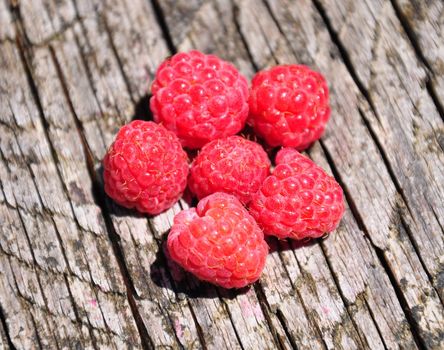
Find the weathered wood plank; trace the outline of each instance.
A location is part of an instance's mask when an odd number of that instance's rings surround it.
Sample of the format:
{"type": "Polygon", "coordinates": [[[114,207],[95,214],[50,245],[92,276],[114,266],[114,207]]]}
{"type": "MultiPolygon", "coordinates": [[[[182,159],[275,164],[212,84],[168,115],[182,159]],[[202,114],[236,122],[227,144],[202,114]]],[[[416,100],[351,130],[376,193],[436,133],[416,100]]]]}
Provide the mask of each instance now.
{"type": "Polygon", "coordinates": [[[181,3],[181,6],[177,6],[177,2],[173,0],[160,1],[161,13],[168,25],[168,29],[171,33],[171,37],[177,51],[186,51],[195,48],[205,48],[206,52],[224,52],[224,59],[228,60],[234,64],[245,74],[249,76],[253,73],[249,56],[243,47],[239,33],[236,28],[233,15],[234,8],[230,2],[225,0],[209,1],[188,1],[181,3]],[[236,40],[227,40],[227,38],[233,38],[236,40]],[[184,19],[177,21],[179,17],[184,19]]]}
{"type": "Polygon", "coordinates": [[[372,130],[391,169],[402,192],[411,215],[405,215],[412,233],[412,240],[438,293],[443,297],[444,289],[442,283],[444,248],[444,206],[442,200],[444,193],[444,153],[439,143],[440,136],[443,132],[444,124],[432,100],[424,86],[426,77],[424,68],[417,59],[413,50],[389,1],[369,1],[366,6],[354,6],[353,16],[349,16],[349,9],[353,2],[322,1],[326,14],[331,20],[333,28],[342,44],[347,51],[354,68],[372,102],[375,114],[366,114],[372,130]],[[347,30],[342,30],[347,17],[347,30]],[[401,149],[402,157],[398,155],[401,149]]]}
{"type": "MultiPolygon", "coordinates": [[[[150,5],[150,1],[140,0],[114,0],[112,1],[107,1],[104,11],[100,12],[106,27],[112,46],[114,52],[118,60],[127,83],[129,91],[134,101],[138,103],[148,92],[153,74],[162,60],[170,54],[168,50],[160,29],[157,24],[153,9],[150,5]]],[[[89,9],[79,9],[79,15],[84,16],[84,12],[89,9]]],[[[144,99],[143,103],[148,103],[144,99]]],[[[149,106],[145,106],[147,110],[149,106]]]]}
{"type": "Polygon", "coordinates": [[[299,293],[294,289],[283,264],[276,246],[271,245],[271,249],[276,248],[276,251],[272,252],[267,259],[267,263],[260,281],[259,286],[263,293],[270,310],[270,318],[273,324],[277,324],[284,329],[286,335],[293,346],[301,346],[308,349],[324,349],[325,345],[322,340],[319,330],[313,324],[308,313],[305,309],[299,293]]]}
{"type": "MultiPolygon", "coordinates": [[[[104,155],[105,144],[101,136],[97,137],[97,132],[102,136],[103,128],[96,131],[92,130],[97,128],[98,123],[93,119],[97,114],[81,114],[85,108],[88,111],[95,107],[94,95],[89,84],[86,73],[82,66],[82,59],[75,40],[75,33],[69,29],[63,36],[61,40],[55,40],[52,44],[52,49],[55,55],[50,62],[41,61],[40,66],[52,71],[52,75],[56,75],[57,65],[59,66],[62,79],[66,83],[67,94],[66,98],[68,99],[64,104],[60,104],[60,101],[65,98],[62,86],[47,94],[48,102],[48,107],[58,101],[58,105],[65,114],[66,129],[77,133],[76,129],[75,120],[86,120],[86,123],[80,126],[86,131],[87,139],[87,148],[92,143],[96,149],[101,149],[101,155],[104,155]],[[81,97],[85,97],[82,104],[75,104],[76,100],[71,100],[70,94],[73,90],[73,84],[77,85],[76,90],[75,97],[79,96],[79,89],[86,88],[82,93],[81,97]],[[84,74],[74,79],[73,69],[77,75],[80,72],[84,74]],[[93,107],[84,104],[87,104],[93,100],[93,107]],[[84,95],[89,92],[92,96],[88,98],[84,95]],[[69,104],[72,104],[73,109],[71,112],[69,104]],[[77,86],[78,81],[83,82],[77,86]],[[71,114],[70,119],[66,117],[71,114]],[[94,144],[90,141],[93,140],[94,144]]],[[[137,263],[138,269],[142,263],[144,268],[148,270],[155,257],[155,243],[153,239],[146,236],[149,230],[146,220],[142,217],[136,219],[119,217],[114,223],[120,238],[124,240],[123,247],[132,247],[133,256],[129,263],[137,263]],[[144,257],[138,256],[140,251],[133,246],[141,244],[142,254],[144,249],[151,253],[151,262],[144,257]],[[121,225],[128,226],[133,233],[132,237],[122,235],[127,234],[126,229],[120,229],[121,225]],[[129,242],[124,242],[127,237],[129,242]]],[[[142,316],[147,315],[147,327],[149,327],[149,336],[154,338],[154,345],[172,346],[178,347],[172,331],[168,334],[164,329],[169,321],[157,303],[163,299],[161,295],[156,295],[146,294],[142,297],[152,299],[147,305],[146,311],[142,316]]],[[[102,77],[98,74],[94,74],[100,80],[100,84],[108,89],[104,92],[97,89],[98,93],[102,93],[105,100],[108,96],[112,100],[113,96],[107,95],[107,91],[112,91],[116,97],[118,92],[108,85],[109,81],[116,86],[118,82],[117,78],[113,78],[112,75],[119,77],[114,71],[110,70],[109,76],[102,77]]],[[[135,286],[140,288],[140,290],[146,290],[148,285],[149,273],[144,276],[131,276],[136,283],[135,286]]],[[[109,120],[113,120],[112,125],[118,125],[119,118],[113,118],[116,113],[111,114],[112,106],[103,104],[96,102],[98,107],[109,108],[108,116],[109,120]]],[[[120,107],[129,109],[132,104],[127,95],[122,94],[115,98],[122,102],[120,107]],[[123,103],[126,97],[126,103],[123,103]]],[[[98,208],[92,196],[83,198],[84,204],[94,209],[98,208]]],[[[97,184],[90,184],[88,188],[84,188],[81,183],[75,184],[82,190],[87,190],[91,193],[91,187],[97,184]]],[[[41,50],[43,56],[50,57],[51,55],[49,50],[45,48],[41,50]]],[[[74,26],[74,31],[83,35],[79,23],[74,26]]],[[[89,179],[89,175],[85,165],[79,170],[85,172],[83,175],[89,179]]],[[[48,88],[49,83],[42,81],[40,88],[48,88]]],[[[123,79],[121,79],[121,91],[125,91],[123,79]]],[[[39,65],[38,56],[36,53],[35,58],[35,64],[39,65]]],[[[107,139],[112,140],[112,135],[108,132],[107,139]]],[[[84,152],[80,148],[79,153],[84,158],[84,152]]],[[[81,146],[77,134],[77,143],[81,146]]],[[[114,126],[110,129],[114,132],[115,128],[114,126]]],[[[171,303],[170,299],[165,304],[171,303]]],[[[101,123],[107,123],[106,119],[101,123]]],[[[133,266],[129,266],[130,271],[133,266]]],[[[66,147],[66,143],[62,147],[66,147]]]]}
{"type": "Polygon", "coordinates": [[[63,0],[59,1],[45,0],[36,0],[34,1],[21,1],[17,3],[17,8],[20,12],[23,26],[26,37],[31,44],[42,44],[48,41],[62,32],[75,21],[75,8],[72,0],[63,0]]]}
{"type": "Polygon", "coordinates": [[[8,336],[5,329],[2,322],[1,324],[0,322],[0,348],[6,350],[10,350],[10,348],[8,340],[8,336]]]}
{"type": "Polygon", "coordinates": [[[1,275],[0,282],[1,286],[0,290],[2,291],[1,299],[2,311],[5,318],[6,330],[15,346],[21,348],[27,348],[31,349],[37,343],[35,327],[32,322],[32,319],[28,309],[22,307],[18,298],[13,294],[13,280],[9,281],[6,275],[8,261],[5,255],[1,254],[1,262],[0,267],[1,275]]]}
{"type": "Polygon", "coordinates": [[[70,348],[77,345],[87,348],[157,347],[178,348],[373,348],[438,348],[442,344],[443,308],[435,289],[442,293],[441,206],[442,155],[437,147],[442,132],[438,112],[423,85],[426,73],[403,35],[398,34],[400,27],[392,8],[383,1],[380,10],[372,3],[370,13],[384,17],[376,31],[382,40],[368,55],[368,39],[375,32],[366,12],[346,16],[356,41],[358,37],[364,53],[352,53],[343,63],[328,31],[341,33],[332,39],[341,46],[342,54],[352,52],[347,30],[339,30],[339,17],[352,11],[331,0],[335,10],[323,11],[328,1],[304,1],[268,0],[264,2],[219,0],[179,2],[168,0],[159,2],[167,27],[163,37],[152,3],[143,0],[75,1],[38,0],[13,3],[29,67],[28,83],[14,42],[15,33],[6,2],[0,2],[0,40],[3,50],[0,55],[10,66],[5,92],[1,90],[4,112],[0,113],[0,212],[2,220],[0,246],[0,301],[9,334],[17,348],[70,348]],[[272,251],[261,281],[245,293],[229,292],[200,283],[171,265],[163,251],[163,241],[175,214],[188,204],[182,202],[164,214],[148,219],[105,200],[101,186],[100,161],[119,127],[133,117],[149,118],[146,94],[156,66],[170,53],[168,47],[179,50],[194,48],[216,53],[233,62],[250,78],[255,69],[286,62],[302,62],[321,69],[332,84],[333,117],[323,141],[312,148],[309,155],[326,169],[331,166],[346,190],[350,206],[339,229],[328,239],[305,247],[271,240],[272,251]],[[396,58],[400,68],[381,53],[385,48],[407,52],[406,57],[396,58]],[[397,119],[401,110],[416,109],[417,115],[404,117],[405,128],[388,118],[397,119]],[[407,150],[407,164],[396,160],[398,138],[407,150]],[[431,206],[423,208],[425,199],[420,190],[430,197],[431,206]],[[8,77],[19,75],[16,85],[10,85],[8,77]],[[398,100],[384,99],[383,90],[398,100]],[[423,174],[423,179],[408,179],[413,174],[423,174]],[[383,31],[395,30],[394,39],[383,31]],[[331,23],[323,24],[322,17],[332,19],[331,23]],[[27,186],[18,186],[16,177],[22,181],[27,186]],[[402,48],[393,47],[399,39],[402,48]],[[370,22],[359,28],[359,21],[370,22]]]}
{"type": "MultiPolygon", "coordinates": [[[[444,3],[438,0],[428,1],[427,2],[415,0],[393,0],[392,2],[402,23],[406,29],[410,39],[417,50],[420,57],[431,70],[432,80],[432,89],[434,89],[438,99],[442,109],[444,105],[444,3]]],[[[441,136],[441,145],[444,143],[441,136]]]]}
{"type": "Polygon", "coordinates": [[[0,41],[7,40],[7,39],[11,40],[14,38],[15,34],[14,26],[12,25],[12,21],[11,14],[8,8],[7,0],[2,0],[0,3],[0,41]]]}
{"type": "MultiPolygon", "coordinates": [[[[119,69],[119,64],[111,49],[109,34],[106,27],[104,18],[96,16],[96,12],[92,11],[81,22],[73,25],[73,30],[67,29],[65,34],[60,34],[61,38],[54,38],[52,45],[55,63],[59,67],[65,81],[68,101],[64,104],[64,112],[69,114],[69,104],[72,104],[73,113],[85,132],[87,144],[96,160],[100,162],[106,148],[110,144],[119,125],[131,118],[133,106],[132,97],[128,92],[124,78],[119,69]]],[[[124,213],[111,205],[108,209],[112,211],[113,222],[119,235],[130,274],[140,298],[136,303],[141,310],[142,320],[145,324],[154,346],[165,346],[180,347],[171,324],[172,311],[176,312],[175,327],[182,327],[187,330],[181,332],[179,341],[185,346],[195,343],[198,338],[191,314],[186,304],[179,305],[174,302],[172,293],[155,286],[153,282],[146,284],[150,280],[150,268],[156,258],[157,245],[153,236],[146,236],[150,229],[145,218],[122,217],[124,213]],[[169,310],[164,311],[163,305],[169,310]]],[[[54,103],[64,97],[61,90],[47,95],[54,103]]],[[[84,198],[85,203],[94,207],[93,198],[84,198]]],[[[67,120],[71,128],[75,128],[73,120],[67,120]]],[[[54,62],[46,62],[51,67],[54,72],[54,62]]]]}
{"type": "MultiPolygon", "coordinates": [[[[15,278],[17,288],[1,295],[1,299],[6,297],[10,300],[2,303],[8,327],[17,327],[11,317],[22,308],[29,311],[32,323],[24,323],[32,326],[24,332],[37,332],[42,345],[54,348],[61,342],[71,342],[70,333],[62,334],[55,331],[58,325],[75,322],[79,330],[94,330],[110,343],[119,343],[123,346],[138,346],[140,339],[124,291],[122,280],[107,236],[100,236],[86,230],[78,224],[70,199],[67,194],[60,169],[60,159],[70,164],[69,157],[53,156],[53,145],[48,142],[39,113],[39,109],[27,80],[18,49],[11,43],[5,41],[2,45],[1,64],[3,68],[1,100],[1,139],[0,144],[2,161],[5,165],[6,173],[2,180],[2,190],[5,195],[2,204],[2,217],[9,218],[9,225],[2,227],[2,237],[10,237],[11,241],[1,241],[4,252],[11,255],[12,263],[23,268],[13,268],[6,277],[10,286],[15,278]],[[70,296],[65,306],[61,307],[61,295],[70,296]],[[97,321],[91,322],[92,309],[97,309],[97,321]],[[32,300],[31,304],[21,303],[20,298],[32,300]],[[27,288],[31,279],[37,288],[27,288]],[[33,268],[27,269],[25,264],[31,264],[33,268]],[[34,266],[40,270],[33,274],[34,266]],[[69,315],[64,314],[70,308],[69,315]]],[[[21,342],[22,334],[11,333],[12,342],[21,342]]],[[[101,340],[91,340],[92,334],[87,331],[84,345],[101,340]]],[[[84,162],[80,163],[77,167],[84,168],[84,162]]],[[[94,219],[100,214],[96,211],[94,219]]]]}

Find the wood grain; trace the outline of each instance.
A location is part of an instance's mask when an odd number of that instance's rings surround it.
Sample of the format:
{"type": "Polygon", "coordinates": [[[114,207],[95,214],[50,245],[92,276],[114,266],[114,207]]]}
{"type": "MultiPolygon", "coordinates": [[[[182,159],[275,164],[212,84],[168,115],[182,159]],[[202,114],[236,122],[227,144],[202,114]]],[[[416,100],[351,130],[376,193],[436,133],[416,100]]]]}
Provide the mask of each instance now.
{"type": "Polygon", "coordinates": [[[440,110],[442,117],[444,110],[443,108],[444,104],[444,6],[443,2],[438,0],[425,2],[414,0],[393,0],[393,5],[397,15],[405,30],[417,54],[419,60],[428,68],[430,77],[430,85],[427,86],[430,94],[435,100],[437,106],[440,110]]]}
{"type": "MultiPolygon", "coordinates": [[[[1,152],[5,173],[2,177],[2,217],[8,219],[8,225],[2,227],[2,237],[9,237],[9,240],[2,240],[2,279],[5,293],[1,293],[1,298],[9,298],[1,302],[11,340],[26,348],[32,348],[32,338],[43,347],[56,348],[59,343],[69,343],[76,339],[85,346],[92,343],[137,346],[140,342],[136,327],[125,295],[121,276],[107,236],[81,226],[67,191],[61,163],[71,164],[70,154],[58,155],[48,137],[52,131],[45,128],[37,103],[27,79],[27,75],[18,48],[6,41],[2,46],[2,66],[7,74],[2,82],[2,93],[1,152]]],[[[69,149],[64,147],[64,152],[75,152],[75,147],[69,149]]],[[[86,169],[82,161],[81,166],[77,165],[78,170],[86,169]]],[[[100,213],[95,212],[94,218],[100,218],[100,213]]]]}
{"type": "Polygon", "coordinates": [[[37,348],[276,349],[438,349],[444,346],[443,269],[444,184],[442,63],[443,7],[439,1],[423,2],[404,0],[358,2],[333,0],[218,0],[212,1],[134,0],[44,0],[0,1],[0,306],[0,348],[32,349],[37,348]],[[304,245],[270,239],[270,254],[261,280],[249,289],[231,292],[198,281],[170,261],[163,244],[175,214],[189,205],[182,200],[164,214],[149,218],[117,206],[104,195],[100,162],[120,126],[134,119],[152,119],[148,106],[150,82],[159,63],[171,53],[194,48],[231,60],[250,79],[256,70],[283,63],[305,63],[321,71],[329,81],[333,114],[325,135],[307,154],[338,179],[346,192],[347,210],[339,228],[329,238],[304,245]]]}

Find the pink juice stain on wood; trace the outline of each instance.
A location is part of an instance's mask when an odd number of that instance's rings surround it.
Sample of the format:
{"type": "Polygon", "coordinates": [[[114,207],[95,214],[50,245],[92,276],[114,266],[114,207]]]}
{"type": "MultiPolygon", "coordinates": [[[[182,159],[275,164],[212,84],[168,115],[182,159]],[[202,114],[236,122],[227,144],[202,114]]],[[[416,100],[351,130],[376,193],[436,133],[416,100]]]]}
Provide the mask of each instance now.
{"type": "Polygon", "coordinates": [[[183,335],[183,329],[182,325],[181,325],[179,320],[176,320],[174,324],[175,332],[178,338],[181,339],[183,335]]]}
{"type": "MultiPolygon", "coordinates": [[[[259,322],[264,320],[264,316],[258,302],[253,305],[251,304],[247,298],[241,298],[240,304],[241,310],[243,315],[248,318],[253,317],[259,322]]],[[[252,293],[251,290],[246,294],[248,294],[252,293]]]]}

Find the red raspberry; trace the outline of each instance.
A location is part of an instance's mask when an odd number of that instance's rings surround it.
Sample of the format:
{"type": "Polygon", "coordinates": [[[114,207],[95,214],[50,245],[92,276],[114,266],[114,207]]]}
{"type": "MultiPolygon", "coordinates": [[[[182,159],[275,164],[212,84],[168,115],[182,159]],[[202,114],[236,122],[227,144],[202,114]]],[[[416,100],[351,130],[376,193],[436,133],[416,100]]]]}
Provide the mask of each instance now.
{"type": "Polygon", "coordinates": [[[231,136],[227,138],[212,141],[204,146],[193,162],[190,173],[189,182],[189,186],[192,192],[196,194],[199,199],[216,192],[223,192],[231,194],[237,197],[241,202],[245,204],[249,202],[253,194],[258,191],[262,183],[269,173],[270,166],[270,162],[266,153],[260,145],[254,142],[238,136],[231,136]]]}
{"type": "Polygon", "coordinates": [[[150,105],[155,121],[163,123],[166,128],[176,133],[184,146],[191,148],[199,148],[211,140],[236,134],[244,127],[248,112],[248,84],[246,78],[240,74],[233,65],[213,55],[206,55],[197,51],[191,51],[187,53],[179,53],[164,61],[157,70],[156,77],[152,85],[152,97],[150,101],[150,105]]]}
{"type": "Polygon", "coordinates": [[[128,208],[135,208],[141,212],[152,214],[157,214],[171,207],[180,197],[186,186],[188,170],[187,156],[176,136],[161,125],[151,122],[136,120],[122,127],[118,133],[114,142],[110,147],[103,161],[105,190],[108,195],[121,205],[128,208]]]}
{"type": "Polygon", "coordinates": [[[168,237],[167,245],[171,258],[186,270],[196,275],[199,279],[211,282],[225,288],[241,288],[258,280],[263,269],[268,251],[268,246],[265,241],[263,233],[253,218],[235,197],[224,193],[215,193],[199,201],[198,207],[183,211],[175,216],[173,225],[168,237]]]}
{"type": "Polygon", "coordinates": [[[265,234],[274,235],[280,238],[290,238],[297,239],[322,237],[325,233],[333,231],[339,223],[344,211],[343,193],[340,185],[321,168],[312,161],[295,150],[290,148],[284,148],[277,153],[276,160],[277,165],[272,174],[264,182],[260,190],[254,195],[249,208],[252,215],[263,229],[265,234]]]}
{"type": "Polygon", "coordinates": [[[304,65],[282,65],[257,73],[253,79],[249,100],[250,114],[248,123],[252,125],[256,133],[263,138],[271,146],[277,146],[294,147],[298,150],[302,150],[321,137],[330,116],[329,98],[328,87],[324,78],[320,73],[313,71],[304,65]]]}

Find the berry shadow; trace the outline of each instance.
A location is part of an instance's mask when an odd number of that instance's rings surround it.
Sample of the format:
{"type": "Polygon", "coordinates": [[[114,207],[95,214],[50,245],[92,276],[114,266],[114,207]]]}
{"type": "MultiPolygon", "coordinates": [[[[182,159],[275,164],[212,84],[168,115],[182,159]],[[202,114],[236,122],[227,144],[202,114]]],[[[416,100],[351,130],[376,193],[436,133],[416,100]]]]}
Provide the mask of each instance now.
{"type": "MultiPolygon", "coordinates": [[[[150,267],[150,276],[152,281],[161,288],[166,288],[175,292],[180,300],[187,298],[193,299],[198,298],[202,298],[211,299],[216,298],[233,299],[248,292],[252,286],[245,287],[240,289],[225,289],[200,280],[190,273],[186,271],[171,259],[166,246],[167,234],[165,234],[160,242],[160,248],[156,254],[156,258],[150,267]]],[[[269,254],[277,253],[289,250],[293,250],[304,247],[316,244],[319,240],[314,239],[308,241],[280,240],[275,237],[267,236],[266,241],[270,248],[269,254]]]]}
{"type": "MultiPolygon", "coordinates": [[[[188,184],[183,194],[182,195],[181,200],[187,204],[189,208],[197,207],[199,201],[198,201],[197,197],[193,194],[189,188],[188,184]]],[[[182,206],[182,209],[187,209],[186,207],[182,206]]]]}
{"type": "Polygon", "coordinates": [[[132,117],[131,121],[137,120],[152,121],[153,121],[153,115],[150,109],[149,102],[152,95],[150,94],[145,94],[135,105],[134,110],[134,114],[132,117]]]}
{"type": "Polygon", "coordinates": [[[172,290],[177,294],[179,299],[190,298],[192,299],[199,298],[213,299],[218,298],[233,299],[240,295],[245,294],[252,287],[247,287],[239,289],[227,289],[221,288],[200,280],[190,273],[186,271],[171,259],[167,250],[166,241],[166,234],[160,243],[160,247],[155,260],[150,267],[150,277],[155,284],[161,288],[166,288],[172,290]]]}
{"type": "Polygon", "coordinates": [[[297,240],[287,239],[281,240],[276,237],[272,236],[266,236],[265,239],[269,247],[269,253],[280,252],[290,250],[295,250],[300,248],[307,247],[314,245],[322,239],[297,240]]]}

